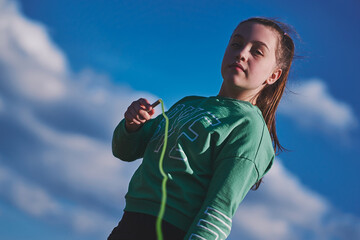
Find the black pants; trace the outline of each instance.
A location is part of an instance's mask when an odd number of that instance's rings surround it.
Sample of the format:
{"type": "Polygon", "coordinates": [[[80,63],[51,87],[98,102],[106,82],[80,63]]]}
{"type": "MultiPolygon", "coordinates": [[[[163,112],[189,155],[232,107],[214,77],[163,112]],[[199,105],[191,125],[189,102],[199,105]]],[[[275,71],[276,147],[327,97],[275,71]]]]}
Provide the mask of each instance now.
{"type": "MultiPolygon", "coordinates": [[[[141,239],[150,240],[157,240],[156,231],[156,217],[146,214],[131,212],[124,212],[123,216],[117,227],[115,227],[109,236],[107,240],[143,240],[141,239]]],[[[167,222],[163,221],[162,224],[162,228],[163,236],[164,240],[183,240],[186,234],[187,233],[182,230],[167,222]]]]}

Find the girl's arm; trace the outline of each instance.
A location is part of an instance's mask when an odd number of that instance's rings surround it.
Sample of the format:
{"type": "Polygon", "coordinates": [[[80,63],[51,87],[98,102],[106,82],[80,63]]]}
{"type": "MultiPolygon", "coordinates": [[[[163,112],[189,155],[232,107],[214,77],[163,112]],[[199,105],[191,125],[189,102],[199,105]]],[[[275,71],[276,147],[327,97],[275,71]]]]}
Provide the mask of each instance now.
{"type": "Polygon", "coordinates": [[[127,161],[133,161],[139,158],[143,157],[147,144],[157,126],[157,121],[151,118],[155,112],[152,105],[145,99],[141,98],[130,105],[124,115],[125,118],[121,121],[115,129],[113,134],[112,143],[112,151],[114,156],[122,160],[127,161]]]}
{"type": "Polygon", "coordinates": [[[216,239],[226,239],[230,232],[232,224],[232,219],[239,205],[253,185],[268,171],[272,164],[274,157],[274,152],[270,138],[266,134],[266,125],[262,122],[259,127],[254,120],[245,124],[239,125],[233,132],[225,145],[214,160],[213,165],[213,175],[209,185],[207,193],[200,209],[193,221],[189,229],[185,239],[205,239],[209,240],[216,239]]]}
{"type": "Polygon", "coordinates": [[[141,98],[139,100],[132,102],[132,103],[128,108],[124,115],[125,119],[125,123],[126,129],[129,132],[134,132],[136,131],[143,126],[144,123],[151,119],[152,116],[155,112],[152,105],[151,106],[149,102],[147,99],[141,98]]]}
{"type": "Polygon", "coordinates": [[[258,180],[258,175],[256,167],[252,161],[244,158],[235,157],[228,159],[223,159],[219,165],[217,166],[211,181],[207,195],[199,212],[198,213],[189,229],[185,239],[205,239],[209,240],[222,239],[226,239],[230,232],[232,224],[232,218],[240,203],[250,189],[258,180]]]}

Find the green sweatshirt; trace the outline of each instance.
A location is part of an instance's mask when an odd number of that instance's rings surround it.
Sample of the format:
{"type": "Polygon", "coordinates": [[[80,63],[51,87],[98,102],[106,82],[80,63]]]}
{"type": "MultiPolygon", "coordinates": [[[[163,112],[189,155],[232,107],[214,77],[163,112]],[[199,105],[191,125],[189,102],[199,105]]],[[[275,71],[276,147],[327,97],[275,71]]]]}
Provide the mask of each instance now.
{"type": "MultiPolygon", "coordinates": [[[[192,96],[184,98],[171,107],[167,113],[169,120],[168,143],[164,159],[164,169],[169,179],[167,183],[167,199],[164,220],[187,232],[185,239],[224,239],[229,235],[232,224],[232,218],[238,206],[252,186],[270,169],[274,158],[274,151],[270,136],[260,110],[248,102],[222,97],[198,97],[192,96]]],[[[164,137],[165,121],[162,115],[145,123],[139,130],[133,133],[128,133],[125,128],[125,120],[121,121],[114,131],[112,147],[114,156],[126,161],[133,161],[143,157],[142,163],[131,178],[127,195],[125,211],[139,212],[157,216],[160,206],[162,177],[158,167],[164,137]]]]}

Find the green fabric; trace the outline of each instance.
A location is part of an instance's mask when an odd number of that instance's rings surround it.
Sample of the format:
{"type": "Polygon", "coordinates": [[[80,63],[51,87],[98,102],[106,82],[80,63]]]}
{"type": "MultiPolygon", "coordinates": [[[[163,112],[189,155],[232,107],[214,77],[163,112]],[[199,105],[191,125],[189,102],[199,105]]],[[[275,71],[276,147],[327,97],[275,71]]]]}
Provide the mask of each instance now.
{"type": "MultiPolygon", "coordinates": [[[[171,107],[167,113],[170,122],[168,134],[169,138],[164,160],[164,170],[167,174],[169,179],[167,183],[167,202],[164,220],[178,227],[187,232],[185,239],[224,239],[229,235],[231,228],[231,220],[238,206],[252,186],[270,169],[274,158],[274,151],[270,136],[260,110],[248,102],[218,96],[205,98],[192,96],[184,98],[171,107]]],[[[161,184],[162,178],[158,166],[163,140],[165,122],[162,115],[145,123],[143,127],[134,133],[128,133],[125,128],[125,120],[121,121],[114,131],[113,140],[113,152],[115,156],[125,161],[133,161],[143,156],[143,161],[132,177],[126,197],[125,211],[139,212],[157,216],[159,210],[161,198],[161,184]]]]}

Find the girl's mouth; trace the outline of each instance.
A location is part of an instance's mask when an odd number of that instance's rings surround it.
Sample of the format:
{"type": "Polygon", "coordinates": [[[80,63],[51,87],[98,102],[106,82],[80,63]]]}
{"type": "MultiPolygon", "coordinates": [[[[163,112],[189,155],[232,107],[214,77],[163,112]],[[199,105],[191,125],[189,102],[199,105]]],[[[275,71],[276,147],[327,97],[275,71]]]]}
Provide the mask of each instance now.
{"type": "Polygon", "coordinates": [[[238,70],[239,71],[245,72],[245,70],[243,66],[241,64],[237,63],[234,63],[228,66],[231,68],[234,68],[238,70]]]}

